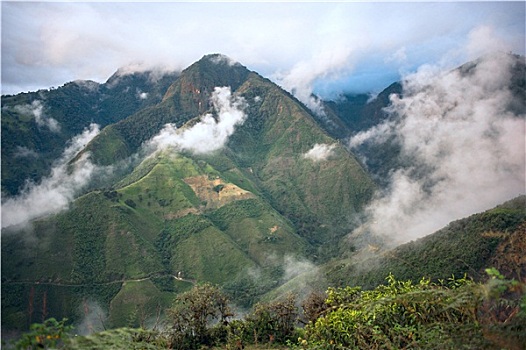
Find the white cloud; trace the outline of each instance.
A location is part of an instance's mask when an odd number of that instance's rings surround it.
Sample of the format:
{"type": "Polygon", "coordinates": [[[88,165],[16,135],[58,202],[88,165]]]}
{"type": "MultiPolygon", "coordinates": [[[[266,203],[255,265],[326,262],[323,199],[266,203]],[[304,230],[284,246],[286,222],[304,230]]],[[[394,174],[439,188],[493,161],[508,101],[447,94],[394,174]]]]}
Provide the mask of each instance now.
{"type": "Polygon", "coordinates": [[[369,129],[364,131],[360,132],[352,137],[349,141],[350,148],[354,148],[361,145],[368,140],[373,139],[377,143],[382,143],[386,142],[389,137],[394,133],[394,129],[397,125],[392,121],[386,121],[382,123],[377,125],[376,125],[369,129]]]}
{"type": "Polygon", "coordinates": [[[468,54],[471,59],[475,59],[481,56],[500,51],[503,52],[513,49],[513,45],[510,40],[497,34],[493,26],[486,25],[482,25],[475,28],[469,32],[467,50],[468,54]]]}
{"type": "Polygon", "coordinates": [[[285,90],[289,91],[315,113],[322,116],[325,115],[321,101],[314,94],[314,85],[317,80],[329,78],[332,76],[338,76],[344,68],[350,69],[350,62],[351,50],[344,46],[336,46],[329,49],[325,49],[315,55],[309,60],[304,60],[294,65],[293,69],[282,75],[277,75],[274,77],[277,81],[285,90]]]}
{"type": "Polygon", "coordinates": [[[316,162],[326,160],[333,154],[333,151],[336,146],[336,144],[330,144],[332,145],[324,144],[315,144],[312,148],[303,155],[304,158],[309,159],[316,162]]]}
{"type": "Polygon", "coordinates": [[[406,62],[408,57],[407,58],[406,48],[407,47],[403,46],[402,47],[396,50],[392,55],[387,57],[385,60],[386,63],[391,62],[395,62],[401,64],[402,64],[406,62]]]}
{"type": "Polygon", "coordinates": [[[143,92],[139,90],[138,92],[137,90],[137,97],[142,100],[147,99],[149,94],[147,92],[143,92]]]}
{"type": "Polygon", "coordinates": [[[56,119],[46,116],[43,112],[44,107],[41,101],[36,100],[29,104],[21,105],[17,105],[13,108],[16,112],[34,117],[36,123],[39,127],[43,128],[43,127],[47,128],[51,131],[56,133],[60,132],[60,125],[56,119]]]}
{"type": "Polygon", "coordinates": [[[220,64],[225,63],[230,66],[233,66],[239,64],[238,62],[227,56],[223,54],[219,54],[211,58],[211,61],[216,64],[220,64]]]}
{"type": "Polygon", "coordinates": [[[183,150],[195,153],[209,153],[217,150],[223,147],[234,132],[237,125],[241,124],[245,121],[246,115],[244,111],[246,104],[242,97],[232,96],[230,87],[216,87],[213,92],[211,98],[217,116],[217,120],[212,114],[206,114],[200,117],[200,121],[196,124],[187,128],[177,129],[174,124],[166,124],[159,134],[152,138],[152,140],[148,143],[158,149],[165,149],[169,148],[177,150],[183,150]]]}
{"type": "Polygon", "coordinates": [[[78,85],[80,87],[89,91],[90,92],[96,92],[99,88],[99,83],[93,81],[87,80],[75,80],[74,83],[78,85]]]}
{"type": "Polygon", "coordinates": [[[309,261],[303,258],[299,259],[290,255],[286,255],[282,258],[284,259],[283,264],[284,273],[282,277],[284,281],[288,281],[299,276],[307,273],[311,273],[315,274],[318,269],[316,265],[309,261]]]}
{"type": "Polygon", "coordinates": [[[78,325],[76,325],[74,330],[76,334],[83,336],[91,335],[91,334],[102,331],[106,329],[106,324],[108,316],[107,311],[103,309],[97,301],[89,300],[84,300],[79,306],[79,314],[84,315],[78,325]]]}
{"type": "Polygon", "coordinates": [[[70,166],[69,161],[83,149],[89,141],[99,133],[99,126],[95,124],[91,124],[89,128],[72,139],[69,145],[65,150],[61,158],[52,169],[51,174],[47,177],[42,179],[40,183],[28,183],[18,196],[6,199],[2,204],[2,227],[25,224],[31,220],[39,217],[58,212],[67,208],[69,203],[73,200],[78,191],[88,184],[89,181],[96,170],[96,166],[91,163],[87,154],[70,166]]]}
{"type": "Polygon", "coordinates": [[[309,93],[323,88],[329,90],[348,85],[331,75],[336,71],[348,77],[352,74],[376,73],[374,85],[367,76],[355,80],[353,87],[358,89],[365,84],[383,89],[400,67],[393,61],[387,66],[383,59],[398,52],[397,58],[403,58],[401,48],[405,47],[408,68],[413,69],[424,62],[434,62],[447,51],[463,45],[465,39],[474,28],[484,25],[492,28],[493,33],[509,42],[516,53],[524,53],[524,5],[519,2],[433,3],[423,2],[401,3],[334,2],[324,3],[214,3],[207,2],[121,3],[92,3],[2,2],[2,84],[3,94],[37,88],[46,88],[76,79],[106,80],[118,68],[138,61],[145,67],[163,66],[175,70],[183,69],[204,55],[211,53],[223,53],[267,77],[287,77],[287,88],[296,88],[299,97],[312,104],[309,93]]]}
{"type": "Polygon", "coordinates": [[[516,116],[506,109],[513,97],[509,89],[512,59],[507,54],[485,56],[470,74],[463,74],[459,71],[439,72],[427,66],[406,78],[403,97],[392,96],[391,112],[401,117],[359,134],[351,140],[351,145],[355,146],[367,140],[373,142],[383,142],[387,136],[395,136],[402,148],[402,156],[413,161],[414,167],[410,169],[398,169],[392,173],[389,191],[374,200],[368,208],[369,220],[361,229],[386,238],[395,243],[402,243],[429,234],[455,220],[490,208],[525,192],[525,115],[516,116]]]}
{"type": "Polygon", "coordinates": [[[316,283],[317,284],[324,280],[320,273],[319,268],[313,263],[303,258],[298,258],[294,256],[286,254],[283,258],[282,266],[284,271],[282,278],[282,281],[286,288],[279,288],[281,296],[285,295],[290,292],[295,293],[299,301],[304,300],[312,291],[317,289],[316,283]]]}
{"type": "Polygon", "coordinates": [[[35,151],[24,146],[17,146],[15,149],[13,156],[13,157],[18,158],[35,158],[39,157],[39,154],[35,151]]]}

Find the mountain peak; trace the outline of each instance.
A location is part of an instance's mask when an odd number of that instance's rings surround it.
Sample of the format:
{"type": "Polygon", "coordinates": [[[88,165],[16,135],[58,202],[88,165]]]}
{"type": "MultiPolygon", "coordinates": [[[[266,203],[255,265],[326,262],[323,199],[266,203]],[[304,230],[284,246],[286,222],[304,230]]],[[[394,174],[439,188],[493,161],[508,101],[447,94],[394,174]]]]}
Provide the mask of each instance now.
{"type": "Polygon", "coordinates": [[[195,112],[203,113],[207,108],[208,100],[213,89],[218,86],[229,86],[233,92],[245,81],[250,72],[246,67],[225,55],[219,54],[210,54],[202,57],[201,59],[182,71],[180,78],[169,88],[163,100],[166,100],[178,96],[182,97],[181,103],[185,104],[185,99],[197,106],[201,106],[195,112]]]}
{"type": "Polygon", "coordinates": [[[213,53],[215,54],[208,54],[203,56],[199,62],[204,61],[208,61],[218,65],[238,66],[242,66],[241,64],[230,57],[226,55],[218,53],[213,53]]]}
{"type": "Polygon", "coordinates": [[[200,60],[199,60],[194,63],[184,70],[183,72],[188,71],[192,71],[198,69],[202,71],[222,71],[223,73],[246,72],[248,73],[248,69],[237,61],[226,55],[218,53],[204,55],[200,60]]]}

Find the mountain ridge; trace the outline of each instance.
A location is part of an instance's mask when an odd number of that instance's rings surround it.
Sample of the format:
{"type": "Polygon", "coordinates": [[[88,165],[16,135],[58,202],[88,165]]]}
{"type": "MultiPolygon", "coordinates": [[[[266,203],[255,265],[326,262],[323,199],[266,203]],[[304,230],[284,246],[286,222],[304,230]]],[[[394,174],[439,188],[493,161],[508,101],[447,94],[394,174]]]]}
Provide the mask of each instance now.
{"type": "Polygon", "coordinates": [[[38,183],[43,177],[48,175],[54,162],[58,159],[70,140],[80,133],[92,123],[96,123],[102,127],[118,121],[140,109],[158,103],[164,94],[164,90],[179,73],[167,73],[153,82],[149,79],[153,73],[147,72],[141,73],[117,74],[117,72],[103,84],[80,80],[67,83],[60,87],[15,95],[2,96],[2,193],[9,195],[19,194],[27,178],[38,183]],[[56,129],[51,130],[48,125],[57,125],[56,129]],[[53,120],[53,124],[45,123],[53,120]],[[16,169],[16,174],[11,172],[16,169]]]}
{"type": "Polygon", "coordinates": [[[4,285],[4,311],[11,326],[20,327],[44,312],[33,308],[33,314],[8,296],[16,295],[48,309],[56,316],[82,317],[76,307],[85,300],[95,300],[109,310],[112,325],[123,325],[134,307],[148,308],[156,297],[165,308],[169,305],[170,296],[185,290],[190,284],[169,277],[182,275],[184,279],[217,283],[236,296],[239,304],[247,306],[255,302],[258,296],[282,283],[285,272],[283,264],[314,259],[326,259],[332,254],[325,242],[340,240],[352,224],[352,214],[360,211],[374,191],[374,183],[352,155],[318,126],[311,113],[292,96],[268,80],[216,54],[203,58],[181,73],[158,102],[103,128],[69,164],[71,168],[87,161],[98,167],[110,166],[133,155],[138,158],[129,168],[102,187],[91,186],[64,211],[32,222],[32,226],[16,233],[16,228],[4,228],[2,274],[8,283],[4,285]],[[212,125],[219,128],[222,111],[210,103],[217,87],[231,83],[229,98],[246,101],[237,107],[246,115],[222,149],[202,154],[190,150],[141,150],[169,123],[176,124],[179,133],[206,126],[203,121],[209,115],[215,118],[212,125]],[[326,156],[319,159],[305,156],[317,145],[327,146],[326,156]],[[46,294],[57,296],[55,301],[42,305],[46,294]],[[17,236],[28,237],[43,244],[32,245],[31,240],[19,241],[17,236]],[[35,281],[32,285],[18,283],[22,281],[35,281]],[[141,280],[148,276],[158,276],[153,279],[141,280]]]}

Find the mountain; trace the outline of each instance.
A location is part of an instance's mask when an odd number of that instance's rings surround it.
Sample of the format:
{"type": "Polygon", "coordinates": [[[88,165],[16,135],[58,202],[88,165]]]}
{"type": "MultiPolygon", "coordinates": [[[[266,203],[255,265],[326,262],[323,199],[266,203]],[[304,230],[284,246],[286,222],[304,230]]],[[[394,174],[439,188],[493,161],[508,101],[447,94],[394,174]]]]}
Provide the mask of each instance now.
{"type": "MultiPolygon", "coordinates": [[[[523,244],[525,213],[524,196],[490,210],[455,222],[425,238],[391,249],[368,230],[358,236],[354,231],[365,220],[371,204],[384,193],[394,169],[412,165],[410,157],[402,158],[400,141],[393,137],[351,148],[348,139],[389,122],[401,123],[403,115],[386,111],[393,93],[400,95],[405,83],[394,83],[373,99],[366,95],[349,95],[324,103],[325,115],[316,115],[276,84],[223,55],[207,55],[179,73],[117,71],[106,83],[74,82],[53,90],[2,97],[2,113],[2,175],[3,209],[9,204],[25,213],[29,204],[52,208],[2,228],[2,330],[24,330],[33,322],[52,317],[67,317],[76,323],[109,327],[142,325],[172,304],[173,298],[198,283],[211,282],[220,286],[241,309],[292,290],[305,294],[310,290],[343,285],[376,286],[392,271],[398,279],[429,277],[437,280],[465,273],[477,278],[485,267],[495,266],[508,275],[523,279],[523,264],[519,252],[523,244]],[[101,131],[71,152],[76,137],[93,122],[101,125],[101,131]],[[31,197],[32,191],[40,194],[51,188],[54,196],[31,197]],[[28,178],[35,182],[21,192],[20,188],[28,178]],[[67,202],[62,206],[54,206],[58,198],[67,202]],[[59,173],[54,182],[46,181],[59,173]]],[[[511,96],[503,111],[521,112],[525,105],[520,99],[525,90],[523,58],[513,66],[511,96]]],[[[473,62],[459,68],[460,75],[473,75],[473,62]]],[[[421,192],[432,193],[432,183],[421,192]]],[[[451,196],[451,204],[460,197],[451,196]]]]}
{"type": "Polygon", "coordinates": [[[399,81],[387,87],[375,96],[368,94],[341,94],[337,99],[322,101],[324,113],[322,116],[316,115],[315,116],[320,125],[333,137],[339,139],[345,139],[352,135],[359,133],[379,124],[389,117],[385,109],[391,102],[389,97],[393,94],[401,95],[402,91],[402,85],[399,81]]]}
{"type": "Polygon", "coordinates": [[[233,91],[248,102],[247,121],[238,127],[223,152],[204,159],[221,171],[238,171],[253,180],[255,186],[277,210],[297,225],[303,225],[300,229],[306,235],[312,232],[310,239],[319,243],[334,231],[341,231],[349,228],[352,214],[357,213],[372,194],[374,185],[367,174],[350,153],[318,127],[310,112],[293,97],[266,79],[240,65],[221,60],[221,55],[206,56],[182,72],[180,77],[169,87],[161,103],[141,111],[104,129],[81,153],[89,152],[95,164],[107,165],[131,155],[156,134],[167,122],[180,126],[210,109],[209,96],[214,86],[230,86],[233,91]],[[316,144],[335,144],[332,157],[323,162],[297,161],[316,144]],[[320,181],[321,176],[333,181],[320,181]]]}
{"type": "MultiPolygon", "coordinates": [[[[375,186],[368,174],[348,150],[318,126],[311,112],[289,94],[268,80],[221,55],[208,55],[181,72],[167,87],[161,98],[151,105],[139,107],[128,116],[113,120],[76,155],[69,162],[69,172],[73,176],[89,163],[97,169],[108,169],[118,162],[133,159],[128,171],[115,174],[99,188],[94,184],[72,203],[68,210],[34,220],[29,227],[4,227],[2,239],[2,294],[3,328],[25,328],[30,322],[49,316],[80,319],[91,310],[108,309],[108,326],[122,326],[129,322],[136,324],[159,305],[163,308],[169,306],[173,296],[197,283],[208,281],[220,285],[232,295],[240,305],[249,306],[261,295],[285,282],[291,269],[312,260],[325,261],[337,250],[337,242],[353,227],[355,218],[372,196],[375,186]],[[206,127],[204,117],[215,118],[214,127],[223,125],[221,120],[241,111],[245,117],[223,147],[207,153],[183,149],[163,149],[152,153],[149,148],[153,137],[166,131],[166,124],[174,125],[182,132],[206,127]],[[217,107],[217,89],[225,86],[231,94],[230,100],[239,104],[217,107]]],[[[110,78],[107,84],[131,84],[122,80],[110,78]]]]}

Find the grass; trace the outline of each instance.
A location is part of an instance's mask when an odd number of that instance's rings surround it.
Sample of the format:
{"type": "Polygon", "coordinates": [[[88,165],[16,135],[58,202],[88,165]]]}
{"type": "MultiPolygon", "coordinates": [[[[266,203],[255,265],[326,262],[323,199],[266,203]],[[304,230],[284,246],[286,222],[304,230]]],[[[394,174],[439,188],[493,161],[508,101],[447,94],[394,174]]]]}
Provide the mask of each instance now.
{"type": "Polygon", "coordinates": [[[293,230],[283,219],[272,213],[265,213],[258,218],[246,218],[232,223],[225,231],[234,242],[255,261],[261,266],[265,266],[269,264],[269,257],[273,256],[280,261],[284,255],[291,255],[304,256],[308,248],[307,242],[296,234],[293,230]]]}
{"type": "Polygon", "coordinates": [[[143,281],[131,281],[124,283],[118,294],[112,300],[110,304],[109,320],[109,326],[113,328],[122,327],[136,327],[156,317],[156,310],[163,310],[171,306],[173,299],[173,293],[160,291],[151,280],[145,280],[143,281]]]}
{"type": "MultiPolygon", "coordinates": [[[[69,338],[66,344],[67,348],[73,350],[96,350],[101,349],[118,350],[122,349],[139,350],[151,350],[166,349],[166,345],[162,343],[156,344],[152,342],[143,341],[139,340],[140,338],[147,339],[149,332],[144,330],[128,328],[120,328],[101,332],[87,336],[79,336],[69,338]]],[[[257,345],[247,344],[243,349],[250,350],[268,350],[272,349],[283,350],[288,349],[288,347],[279,345],[257,345]]],[[[227,347],[223,346],[221,347],[211,347],[215,350],[225,349],[227,347]]]]}
{"type": "Polygon", "coordinates": [[[200,281],[209,281],[216,284],[223,284],[248,268],[255,266],[254,262],[243,251],[237,247],[227,235],[214,227],[209,227],[194,234],[182,241],[173,249],[170,263],[172,271],[181,271],[186,278],[191,278],[200,281]]]}

